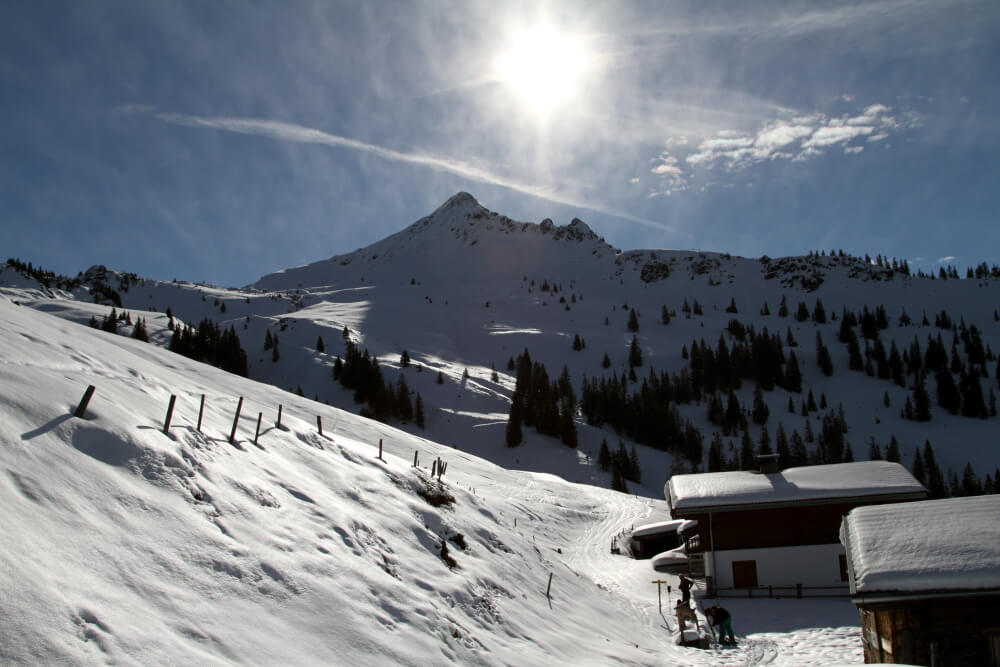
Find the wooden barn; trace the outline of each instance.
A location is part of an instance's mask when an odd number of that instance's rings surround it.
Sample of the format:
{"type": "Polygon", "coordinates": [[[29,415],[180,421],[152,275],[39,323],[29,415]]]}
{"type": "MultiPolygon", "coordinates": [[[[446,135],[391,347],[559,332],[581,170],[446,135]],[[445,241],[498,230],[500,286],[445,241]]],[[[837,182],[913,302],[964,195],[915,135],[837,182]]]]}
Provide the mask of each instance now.
{"type": "Polygon", "coordinates": [[[841,535],[847,556],[851,594],[860,611],[865,662],[877,663],[965,667],[1000,666],[1000,495],[929,501],[855,509],[844,518],[841,535]]]}
{"type": "Polygon", "coordinates": [[[838,536],[842,517],[857,506],[926,499],[926,490],[901,464],[884,461],[869,461],[793,468],[771,472],[743,471],[679,475],[669,478],[664,490],[674,518],[698,520],[697,539],[690,541],[702,552],[708,592],[717,595],[773,596],[848,595],[846,558],[838,536]]]}

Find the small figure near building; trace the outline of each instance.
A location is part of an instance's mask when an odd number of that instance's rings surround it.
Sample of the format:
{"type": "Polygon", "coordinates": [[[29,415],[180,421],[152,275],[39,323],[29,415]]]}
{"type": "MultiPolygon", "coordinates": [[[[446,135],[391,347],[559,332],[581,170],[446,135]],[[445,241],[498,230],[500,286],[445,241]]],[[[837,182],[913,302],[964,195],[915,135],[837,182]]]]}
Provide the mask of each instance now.
{"type": "Polygon", "coordinates": [[[691,589],[693,582],[692,580],[682,575],[680,578],[679,588],[682,596],[682,603],[687,606],[690,599],[691,589]]]}
{"type": "Polygon", "coordinates": [[[705,612],[712,625],[719,627],[719,639],[722,644],[727,644],[731,645],[736,643],[732,622],[731,614],[726,610],[718,605],[714,605],[705,612]]]}

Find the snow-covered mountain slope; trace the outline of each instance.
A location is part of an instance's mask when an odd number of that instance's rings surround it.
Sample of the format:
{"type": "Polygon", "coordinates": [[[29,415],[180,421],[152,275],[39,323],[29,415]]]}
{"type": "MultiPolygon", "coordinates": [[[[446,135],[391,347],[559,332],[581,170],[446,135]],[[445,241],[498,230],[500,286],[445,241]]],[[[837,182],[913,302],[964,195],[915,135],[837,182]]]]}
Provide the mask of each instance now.
{"type": "MultiPolygon", "coordinates": [[[[771,664],[818,665],[861,661],[856,612],[848,601],[735,601],[729,605],[743,640],[738,650],[704,651],[675,646],[674,620],[659,614],[649,563],[610,554],[611,539],[632,524],[665,517],[664,502],[566,482],[556,476],[507,470],[465,452],[194,362],[151,345],[69,322],[86,314],[85,304],[50,300],[58,313],[38,312],[2,297],[0,308],[0,503],[0,662],[7,664],[631,664],[742,665],[770,659],[771,664]],[[82,418],[71,416],[88,384],[97,388],[82,418]],[[432,460],[448,463],[440,482],[431,478],[432,460]],[[170,428],[163,432],[170,395],[177,397],[170,428]],[[232,443],[230,437],[241,396],[242,411],[232,443]],[[446,543],[453,568],[441,556],[446,543]],[[197,429],[201,396],[206,407],[197,429]],[[426,497],[450,500],[437,506],[426,497]]],[[[157,314],[136,312],[158,327],[157,314]]]]}
{"type": "MultiPolygon", "coordinates": [[[[578,418],[579,448],[574,451],[527,429],[525,444],[515,449],[504,448],[504,430],[515,378],[506,363],[525,349],[555,377],[566,366],[578,393],[584,379],[627,374],[629,346],[634,334],[644,357],[634,389],[650,371],[678,373],[691,365],[681,352],[699,340],[714,348],[732,320],[782,337],[787,354],[794,350],[802,370],[803,392],[765,391],[770,416],[766,425],[773,443],[779,424],[787,434],[820,431],[823,413],[843,407],[854,458],[866,458],[871,439],[883,449],[895,436],[905,465],[911,465],[914,452],[930,440],[943,467],[959,474],[969,461],[981,477],[999,466],[994,444],[998,418],[976,419],[951,414],[933,405],[931,422],[916,422],[899,417],[912,390],[849,369],[846,345],[836,342],[841,312],[884,307],[890,327],[878,333],[886,349],[894,342],[901,351],[939,335],[950,350],[954,331],[932,325],[943,310],[954,322],[977,326],[989,351],[1000,351],[1000,281],[994,278],[930,280],[834,253],[804,257],[747,259],[720,254],[667,250],[617,251],[577,220],[566,226],[514,221],[481,207],[470,195],[460,192],[432,213],[394,235],[356,251],[265,276],[250,288],[238,289],[146,280],[106,271],[104,282],[119,294],[124,308],[165,313],[195,325],[203,316],[236,329],[249,356],[250,377],[352,411],[361,410],[330,373],[336,356],[344,353],[342,329],[379,360],[385,380],[395,383],[402,374],[426,406],[426,429],[402,428],[487,458],[503,466],[568,475],[569,479],[608,485],[610,477],[594,465],[600,442],[633,444],[609,428],[592,428],[578,418]],[[815,348],[818,334],[830,351],[836,372],[827,378],[817,366],[815,348]],[[824,324],[793,317],[801,303],[811,312],[821,302],[829,318],[824,324]],[[802,417],[798,409],[810,391],[829,407],[802,417]],[[280,359],[263,347],[267,333],[279,336],[280,359]],[[639,331],[626,328],[631,310],[638,312],[639,331]],[[405,349],[414,363],[404,370],[398,360],[405,349]],[[571,349],[576,335],[586,343],[581,351],[571,349]],[[660,323],[664,308],[673,315],[669,325],[660,323]],[[777,315],[783,298],[791,314],[777,315]],[[701,313],[684,314],[684,303],[701,313]],[[316,351],[321,337],[326,351],[316,351]]],[[[110,308],[93,306],[93,287],[82,286],[72,293],[31,291],[10,268],[0,275],[1,290],[24,303],[85,323],[94,314],[99,320],[110,308]]],[[[643,484],[629,484],[634,492],[661,499],[663,481],[677,465],[667,453],[639,445],[643,484]]],[[[680,415],[698,427],[706,449],[718,428],[708,422],[704,401],[678,405],[680,415]]],[[[984,396],[997,389],[995,358],[986,364],[989,377],[979,378],[984,396]]],[[[753,402],[753,382],[745,382],[735,394],[747,410],[753,402]]],[[[723,442],[728,457],[739,449],[739,436],[725,436],[723,442]]],[[[757,444],[763,428],[751,423],[749,437],[757,444]]],[[[168,340],[163,317],[154,339],[168,340]]]]}

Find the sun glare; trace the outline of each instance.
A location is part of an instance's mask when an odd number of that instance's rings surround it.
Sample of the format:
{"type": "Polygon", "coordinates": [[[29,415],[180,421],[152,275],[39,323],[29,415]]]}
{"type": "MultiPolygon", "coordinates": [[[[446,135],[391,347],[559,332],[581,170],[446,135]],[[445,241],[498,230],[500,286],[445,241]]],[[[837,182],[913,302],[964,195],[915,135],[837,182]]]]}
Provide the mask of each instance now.
{"type": "Polygon", "coordinates": [[[497,57],[496,64],[496,77],[505,83],[520,100],[521,104],[536,114],[544,116],[572,98],[579,90],[580,81],[585,70],[586,56],[580,40],[561,33],[547,25],[541,25],[517,35],[508,49],[497,57]]]}

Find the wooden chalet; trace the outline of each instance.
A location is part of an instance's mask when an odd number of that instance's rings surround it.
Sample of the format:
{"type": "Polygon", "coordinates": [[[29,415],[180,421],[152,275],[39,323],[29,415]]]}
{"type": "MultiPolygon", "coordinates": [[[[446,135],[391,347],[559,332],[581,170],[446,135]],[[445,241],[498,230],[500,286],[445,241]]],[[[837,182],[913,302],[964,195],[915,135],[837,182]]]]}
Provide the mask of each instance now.
{"type": "Polygon", "coordinates": [[[845,517],[840,535],[846,550],[851,594],[860,611],[865,662],[956,667],[1000,667],[1000,496],[990,495],[854,509],[845,517]]]}
{"type": "Polygon", "coordinates": [[[858,506],[926,499],[926,490],[901,464],[883,461],[869,461],[795,468],[678,475],[669,478],[664,490],[674,518],[698,520],[698,534],[688,542],[688,557],[693,561],[702,560],[709,595],[748,595],[795,596],[848,594],[846,555],[838,537],[842,517],[858,506]]]}

